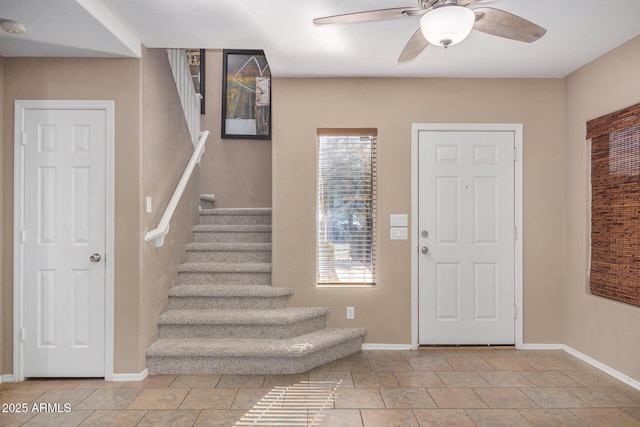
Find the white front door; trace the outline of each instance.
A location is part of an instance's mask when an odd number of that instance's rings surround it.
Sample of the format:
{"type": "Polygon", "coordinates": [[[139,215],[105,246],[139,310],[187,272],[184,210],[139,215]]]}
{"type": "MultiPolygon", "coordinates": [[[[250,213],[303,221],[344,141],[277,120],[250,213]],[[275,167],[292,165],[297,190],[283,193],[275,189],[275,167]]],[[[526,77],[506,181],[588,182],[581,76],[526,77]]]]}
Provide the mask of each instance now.
{"type": "Polygon", "coordinates": [[[515,343],[514,305],[515,301],[514,246],[514,131],[442,131],[420,130],[418,136],[418,240],[421,251],[418,256],[418,312],[419,344],[434,345],[502,345],[515,343]]]}
{"type": "Polygon", "coordinates": [[[16,218],[16,227],[22,222],[21,238],[22,244],[23,331],[21,331],[23,348],[23,373],[25,377],[105,377],[105,249],[106,159],[107,121],[105,110],[43,109],[25,109],[23,115],[23,122],[17,126],[16,132],[22,132],[21,162],[18,166],[22,174],[21,178],[23,189],[17,189],[23,199],[22,218],[16,218]]]}

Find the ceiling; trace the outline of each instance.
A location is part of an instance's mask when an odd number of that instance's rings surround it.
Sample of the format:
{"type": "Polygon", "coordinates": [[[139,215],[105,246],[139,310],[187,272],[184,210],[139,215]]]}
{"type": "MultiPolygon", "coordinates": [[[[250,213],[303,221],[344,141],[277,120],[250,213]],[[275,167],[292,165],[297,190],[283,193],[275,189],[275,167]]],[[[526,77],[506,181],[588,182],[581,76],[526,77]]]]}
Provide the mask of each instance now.
{"type": "Polygon", "coordinates": [[[315,26],[311,20],[316,17],[369,10],[417,5],[417,0],[315,0],[303,2],[295,0],[0,0],[0,19],[10,19],[24,23],[28,32],[21,36],[0,32],[0,55],[38,57],[135,57],[140,55],[140,44],[153,48],[264,49],[274,77],[356,76],[361,77],[562,77],[628,40],[640,34],[640,0],[495,0],[481,6],[498,8],[521,16],[547,29],[547,34],[535,43],[528,44],[500,38],[475,31],[463,42],[446,50],[431,45],[413,62],[398,65],[396,61],[405,44],[419,25],[419,17],[410,17],[383,21],[325,26],[315,26]]]}

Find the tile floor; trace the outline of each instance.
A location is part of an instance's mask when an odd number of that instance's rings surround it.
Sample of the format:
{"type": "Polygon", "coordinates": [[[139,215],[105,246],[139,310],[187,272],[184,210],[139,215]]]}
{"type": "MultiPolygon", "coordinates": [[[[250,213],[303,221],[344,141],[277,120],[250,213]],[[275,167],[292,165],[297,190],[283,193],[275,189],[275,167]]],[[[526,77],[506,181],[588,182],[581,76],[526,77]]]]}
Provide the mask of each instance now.
{"type": "Polygon", "coordinates": [[[423,426],[640,426],[640,392],[595,369],[562,351],[518,351],[511,349],[460,349],[455,350],[383,351],[364,351],[300,375],[165,375],[151,376],[140,382],[106,382],[100,379],[30,380],[20,383],[0,383],[0,401],[4,410],[0,415],[0,426],[184,426],[208,426],[265,425],[268,418],[272,425],[320,425],[332,427],[423,426]],[[292,393],[283,407],[266,401],[269,396],[295,384],[310,388],[324,383],[319,389],[325,396],[316,402],[294,400],[292,393]],[[264,415],[252,424],[246,421],[251,409],[264,415]],[[8,404],[27,404],[27,413],[3,412],[17,409],[8,404]],[[324,407],[320,412],[312,408],[315,404],[324,407]],[[33,411],[35,403],[43,412],[33,411]],[[278,413],[278,419],[268,417],[278,413]]]}

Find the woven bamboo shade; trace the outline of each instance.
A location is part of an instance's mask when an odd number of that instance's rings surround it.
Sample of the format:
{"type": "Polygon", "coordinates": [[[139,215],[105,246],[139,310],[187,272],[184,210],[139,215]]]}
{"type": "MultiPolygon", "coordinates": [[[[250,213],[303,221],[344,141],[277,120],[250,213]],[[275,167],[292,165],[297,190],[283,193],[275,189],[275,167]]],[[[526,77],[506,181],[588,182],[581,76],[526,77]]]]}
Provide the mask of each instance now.
{"type": "Polygon", "coordinates": [[[640,103],[633,106],[587,122],[587,138],[592,140],[592,167],[591,171],[592,187],[592,247],[590,285],[593,294],[640,306],[640,103]]]}

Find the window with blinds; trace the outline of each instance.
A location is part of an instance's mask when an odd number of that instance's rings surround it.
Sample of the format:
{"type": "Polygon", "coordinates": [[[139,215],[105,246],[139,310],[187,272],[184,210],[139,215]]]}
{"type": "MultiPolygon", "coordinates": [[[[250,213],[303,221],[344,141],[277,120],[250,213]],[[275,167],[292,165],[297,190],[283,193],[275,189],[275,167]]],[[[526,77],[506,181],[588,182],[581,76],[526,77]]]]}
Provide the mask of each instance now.
{"type": "Polygon", "coordinates": [[[376,279],[376,129],[319,129],[317,144],[317,256],[317,285],[375,285],[376,279]]]}
{"type": "Polygon", "coordinates": [[[590,287],[593,294],[640,306],[640,104],[633,106],[587,122],[587,139],[591,140],[592,151],[591,162],[592,206],[590,287]]]}

